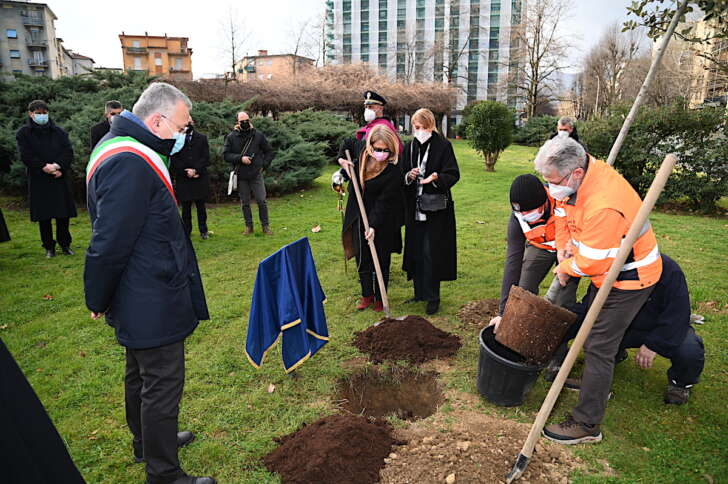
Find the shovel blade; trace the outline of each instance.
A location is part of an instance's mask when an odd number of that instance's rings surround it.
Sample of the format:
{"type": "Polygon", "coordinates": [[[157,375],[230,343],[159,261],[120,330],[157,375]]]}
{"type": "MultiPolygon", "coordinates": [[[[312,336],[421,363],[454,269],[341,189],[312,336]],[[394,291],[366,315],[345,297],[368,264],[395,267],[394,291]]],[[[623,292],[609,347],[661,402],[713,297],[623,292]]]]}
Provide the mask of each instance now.
{"type": "Polygon", "coordinates": [[[516,461],[511,471],[507,474],[506,479],[506,483],[510,484],[522,476],[528,465],[530,458],[525,456],[520,452],[516,461]]]}

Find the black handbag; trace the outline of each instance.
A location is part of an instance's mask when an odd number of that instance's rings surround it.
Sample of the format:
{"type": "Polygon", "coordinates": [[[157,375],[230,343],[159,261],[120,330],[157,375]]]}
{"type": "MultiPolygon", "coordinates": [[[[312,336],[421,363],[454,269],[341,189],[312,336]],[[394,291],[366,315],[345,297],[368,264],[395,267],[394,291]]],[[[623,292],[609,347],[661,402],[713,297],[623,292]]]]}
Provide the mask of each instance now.
{"type": "Polygon", "coordinates": [[[433,194],[423,193],[417,197],[417,202],[418,210],[423,213],[430,212],[435,212],[443,210],[447,207],[448,199],[448,195],[439,193],[433,194]]]}

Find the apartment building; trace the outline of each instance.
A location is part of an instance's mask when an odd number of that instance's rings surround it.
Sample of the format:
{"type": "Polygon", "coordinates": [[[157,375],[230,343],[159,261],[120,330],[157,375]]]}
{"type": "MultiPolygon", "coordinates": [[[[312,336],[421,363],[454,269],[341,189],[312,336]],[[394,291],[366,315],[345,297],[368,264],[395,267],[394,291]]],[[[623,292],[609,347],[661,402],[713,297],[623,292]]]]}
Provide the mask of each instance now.
{"type": "MultiPolygon", "coordinates": [[[[694,55],[692,65],[692,83],[690,95],[690,107],[697,107],[703,105],[719,105],[726,106],[728,99],[728,73],[715,62],[699,55],[694,55]]],[[[718,38],[702,44],[697,44],[693,47],[696,52],[706,54],[719,62],[724,66],[728,64],[728,39],[718,38]]],[[[704,20],[697,23],[694,36],[704,38],[713,37],[718,26],[704,20]]]]}
{"type": "Polygon", "coordinates": [[[458,88],[458,99],[453,121],[459,122],[462,108],[476,100],[497,100],[518,108],[519,101],[513,88],[508,87],[509,76],[515,72],[512,40],[513,28],[520,23],[525,0],[326,0],[326,33],[325,46],[327,63],[344,64],[361,62],[370,64],[391,79],[404,82],[421,81],[439,81],[451,84],[458,88]]]}
{"type": "Polygon", "coordinates": [[[268,80],[286,77],[294,76],[301,72],[314,68],[315,60],[307,57],[291,54],[268,54],[268,50],[258,50],[257,55],[244,57],[236,65],[236,75],[238,80],[242,82],[246,82],[250,80],[268,80]]]}
{"type": "Polygon", "coordinates": [[[123,57],[123,67],[125,71],[144,71],[152,75],[181,80],[192,80],[192,62],[191,58],[193,51],[188,45],[189,37],[169,37],[165,34],[161,36],[150,35],[146,32],[142,35],[128,35],[123,32],[119,36],[123,57]]]}

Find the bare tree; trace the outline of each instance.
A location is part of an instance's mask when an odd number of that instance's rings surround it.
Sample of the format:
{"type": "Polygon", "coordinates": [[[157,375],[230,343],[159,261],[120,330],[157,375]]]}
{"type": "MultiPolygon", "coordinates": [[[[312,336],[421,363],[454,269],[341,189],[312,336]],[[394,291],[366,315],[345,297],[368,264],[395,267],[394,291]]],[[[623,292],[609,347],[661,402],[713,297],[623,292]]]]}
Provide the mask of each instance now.
{"type": "Polygon", "coordinates": [[[224,42],[223,52],[228,56],[230,69],[229,75],[225,74],[225,80],[226,86],[229,82],[237,80],[237,65],[243,56],[243,50],[246,43],[250,40],[251,34],[243,21],[239,18],[237,10],[230,6],[228,6],[227,16],[221,19],[221,30],[224,42]]]}
{"type": "MultiPolygon", "coordinates": [[[[317,16],[298,22],[290,31],[289,35],[291,39],[290,51],[293,55],[292,66],[292,74],[294,78],[305,62],[301,57],[307,57],[313,59],[317,65],[320,52],[319,37],[321,27],[318,25],[317,16]]],[[[323,17],[319,20],[323,21],[323,17]]]]}
{"type": "Polygon", "coordinates": [[[571,47],[572,41],[560,31],[562,24],[572,6],[571,0],[541,0],[528,2],[522,13],[521,25],[514,27],[512,38],[519,48],[516,49],[510,63],[517,66],[511,73],[511,83],[516,86],[520,96],[525,100],[526,112],[528,117],[534,116],[544,104],[550,103],[554,98],[557,78],[557,74],[567,68],[568,51],[571,47]]]}

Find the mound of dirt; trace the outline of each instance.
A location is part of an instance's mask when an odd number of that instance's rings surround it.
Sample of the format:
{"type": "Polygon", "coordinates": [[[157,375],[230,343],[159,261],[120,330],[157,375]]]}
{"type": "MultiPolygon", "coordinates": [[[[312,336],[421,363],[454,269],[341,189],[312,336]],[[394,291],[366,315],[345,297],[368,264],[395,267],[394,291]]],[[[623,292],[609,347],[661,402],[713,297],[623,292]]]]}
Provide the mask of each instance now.
{"type": "Polygon", "coordinates": [[[381,421],[369,421],[366,417],[333,415],[304,426],[296,432],[278,439],[279,447],[264,457],[264,462],[269,471],[279,473],[283,484],[338,484],[346,482],[352,484],[373,484],[379,480],[379,471],[384,465],[384,460],[392,451],[392,446],[404,444],[392,437],[392,430],[388,423],[381,421]]]}
{"type": "Polygon", "coordinates": [[[492,318],[499,315],[499,299],[485,299],[483,300],[471,301],[462,307],[457,314],[459,320],[467,326],[473,325],[478,329],[479,329],[488,324],[492,318]]]}
{"type": "MultiPolygon", "coordinates": [[[[435,484],[450,483],[461,484],[504,483],[506,474],[510,471],[529,431],[528,425],[484,415],[470,411],[457,411],[447,416],[453,424],[449,424],[441,418],[424,420],[413,423],[406,429],[397,430],[397,435],[408,440],[408,444],[399,448],[385,459],[387,464],[381,472],[380,484],[435,484]]],[[[567,484],[569,472],[580,465],[578,458],[573,457],[566,448],[543,440],[537,444],[536,450],[524,474],[518,482],[527,482],[531,484],[567,484]]]]}
{"type": "Polygon", "coordinates": [[[361,351],[370,355],[370,359],[374,362],[405,360],[414,363],[420,363],[434,359],[453,356],[461,346],[460,338],[455,335],[442,331],[420,316],[410,315],[403,319],[386,319],[377,325],[355,334],[354,345],[361,351]]]}

